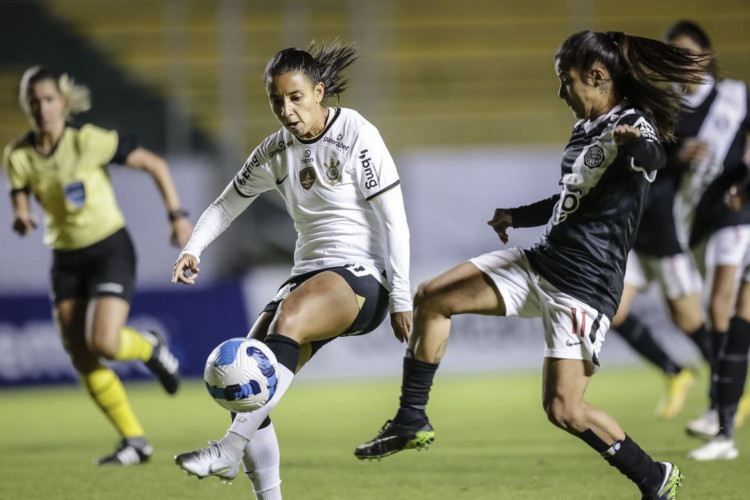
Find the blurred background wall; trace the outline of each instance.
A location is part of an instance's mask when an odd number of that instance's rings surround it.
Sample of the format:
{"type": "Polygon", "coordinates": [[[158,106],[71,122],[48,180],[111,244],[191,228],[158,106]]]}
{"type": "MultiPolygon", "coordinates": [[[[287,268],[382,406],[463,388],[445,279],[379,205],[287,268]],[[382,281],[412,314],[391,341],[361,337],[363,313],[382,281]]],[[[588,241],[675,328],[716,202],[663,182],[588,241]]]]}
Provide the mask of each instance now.
{"type": "MultiPolygon", "coordinates": [[[[462,260],[500,246],[485,223],[496,207],[530,203],[557,191],[560,155],[575,119],[558,98],[552,55],[562,40],[579,29],[612,30],[656,38],[680,18],[698,21],[712,37],[722,76],[750,81],[750,3],[746,0],[699,1],[683,0],[617,2],[601,0],[463,0],[315,0],[0,0],[3,23],[0,40],[0,142],[5,145],[29,129],[18,103],[18,82],[25,68],[43,62],[92,88],[93,109],[75,119],[137,135],[142,145],[168,158],[184,204],[195,220],[224,187],[252,149],[279,126],[268,107],[262,76],[267,60],[281,48],[337,39],[357,44],[360,58],[347,72],[351,88],[332,104],[355,108],[379,128],[400,169],[412,236],[412,286],[462,260]]],[[[169,275],[178,250],[168,246],[166,214],[150,178],[114,165],[110,171],[139,253],[138,291],[133,306],[132,323],[161,328],[170,335],[189,373],[197,374],[206,355],[219,340],[243,334],[289,271],[295,234],[277,195],[264,195],[203,255],[201,283],[193,288],[169,286],[169,275]]],[[[62,349],[58,347],[46,297],[50,257],[38,231],[23,240],[10,232],[10,202],[0,204],[0,384],[71,376],[62,349]]],[[[540,325],[533,321],[467,317],[459,320],[445,364],[461,371],[469,358],[474,369],[538,367],[542,350],[540,325]]],[[[346,339],[327,347],[308,370],[314,374],[398,373],[401,350],[385,326],[365,339],[346,339]]],[[[683,358],[695,355],[664,320],[659,300],[643,299],[637,305],[658,324],[683,358]]],[[[604,353],[615,362],[633,362],[626,349],[611,335],[604,353]]],[[[512,232],[512,244],[529,245],[538,239],[540,229],[512,232]]],[[[0,189],[7,191],[4,175],[0,189]]]]}

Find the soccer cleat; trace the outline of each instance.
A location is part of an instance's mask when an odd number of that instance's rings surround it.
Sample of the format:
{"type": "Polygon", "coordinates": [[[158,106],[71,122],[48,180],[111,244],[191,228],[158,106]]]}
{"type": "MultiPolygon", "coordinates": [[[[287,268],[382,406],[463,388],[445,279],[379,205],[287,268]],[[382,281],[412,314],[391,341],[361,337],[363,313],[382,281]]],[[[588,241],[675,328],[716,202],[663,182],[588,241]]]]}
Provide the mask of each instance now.
{"type": "Polygon", "coordinates": [[[174,458],[176,464],[190,475],[193,475],[201,479],[211,476],[215,476],[225,481],[231,481],[238,475],[241,462],[241,460],[235,461],[225,453],[222,447],[215,441],[209,441],[209,446],[201,449],[176,455],[174,458]]]}
{"type": "Polygon", "coordinates": [[[686,432],[692,436],[708,440],[713,438],[718,434],[719,430],[718,411],[714,409],[710,409],[705,411],[703,415],[698,418],[689,421],[686,426],[686,432]]]}
{"type": "Polygon", "coordinates": [[[642,500],[673,500],[677,498],[677,491],[680,487],[684,478],[682,473],[678,466],[669,462],[660,462],[665,468],[665,476],[658,490],[650,493],[647,493],[642,496],[642,500]]]}
{"type": "Polygon", "coordinates": [[[686,368],[673,375],[667,376],[667,386],[666,391],[657,409],[657,416],[663,419],[670,419],[677,415],[682,409],[687,395],[689,391],[695,383],[695,376],[693,371],[686,368]]]}
{"type": "Polygon", "coordinates": [[[169,349],[166,339],[160,332],[154,331],[143,332],[143,336],[153,344],[153,352],[151,358],[145,362],[146,367],[155,375],[166,391],[170,394],[175,394],[178,389],[180,381],[179,361],[169,349]]]}
{"type": "Polygon", "coordinates": [[[739,452],[735,445],[734,440],[725,436],[718,436],[702,446],[689,452],[687,457],[699,461],[726,460],[732,460],[738,457],[739,452]]]}
{"type": "Polygon", "coordinates": [[[354,452],[355,456],[360,459],[380,459],[405,449],[427,449],[434,440],[435,432],[427,419],[412,425],[398,424],[391,420],[387,421],[375,438],[357,447],[354,452]]]}
{"type": "Polygon", "coordinates": [[[113,454],[100,458],[94,461],[94,465],[121,465],[125,466],[134,465],[147,462],[154,449],[144,437],[138,438],[126,438],[121,441],[120,445],[113,454]]]}
{"type": "Polygon", "coordinates": [[[738,407],[734,417],[734,428],[740,428],[744,424],[746,419],[750,413],[750,394],[746,395],[743,395],[738,404],[738,407]]]}

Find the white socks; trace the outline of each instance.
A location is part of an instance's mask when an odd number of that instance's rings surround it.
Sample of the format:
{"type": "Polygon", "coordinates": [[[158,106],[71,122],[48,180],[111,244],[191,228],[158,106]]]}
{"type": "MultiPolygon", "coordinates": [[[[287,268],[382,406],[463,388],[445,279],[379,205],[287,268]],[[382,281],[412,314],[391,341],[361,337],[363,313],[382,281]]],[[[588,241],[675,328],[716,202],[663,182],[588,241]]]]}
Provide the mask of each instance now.
{"type": "Polygon", "coordinates": [[[245,447],[243,461],[246,473],[252,484],[257,500],[281,500],[280,457],[279,446],[272,422],[270,425],[257,431],[250,442],[245,447]]]}
{"type": "Polygon", "coordinates": [[[243,412],[237,413],[235,418],[224,437],[218,442],[222,447],[229,457],[236,461],[240,460],[244,451],[245,445],[252,439],[258,428],[268,416],[286,391],[290,385],[294,377],[294,373],[279,363],[278,370],[278,384],[274,396],[270,399],[266,405],[259,409],[251,412],[243,412]]]}

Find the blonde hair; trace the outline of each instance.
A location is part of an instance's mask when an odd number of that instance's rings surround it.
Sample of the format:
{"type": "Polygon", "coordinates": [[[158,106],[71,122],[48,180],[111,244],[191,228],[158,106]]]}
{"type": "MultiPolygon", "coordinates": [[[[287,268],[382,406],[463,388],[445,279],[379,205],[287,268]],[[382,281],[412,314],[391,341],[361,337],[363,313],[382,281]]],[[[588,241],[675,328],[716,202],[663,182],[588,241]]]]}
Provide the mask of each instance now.
{"type": "Polygon", "coordinates": [[[64,73],[58,76],[49,69],[40,65],[36,65],[26,70],[21,79],[19,90],[19,103],[22,109],[30,116],[31,112],[28,100],[29,92],[32,86],[40,81],[49,80],[53,81],[65,101],[64,116],[66,120],[72,115],[87,111],[91,108],[91,96],[89,88],[83,84],[78,84],[68,75],[64,73]]]}

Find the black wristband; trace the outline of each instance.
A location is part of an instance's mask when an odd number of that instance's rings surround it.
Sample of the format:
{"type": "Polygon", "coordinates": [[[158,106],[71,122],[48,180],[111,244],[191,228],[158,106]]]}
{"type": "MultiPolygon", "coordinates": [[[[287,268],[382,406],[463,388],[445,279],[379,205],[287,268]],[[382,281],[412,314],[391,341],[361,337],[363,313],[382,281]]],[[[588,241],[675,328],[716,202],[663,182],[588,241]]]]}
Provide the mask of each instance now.
{"type": "Polygon", "coordinates": [[[190,214],[187,210],[181,208],[170,211],[168,214],[168,219],[172,222],[182,217],[186,217],[190,214]]]}

